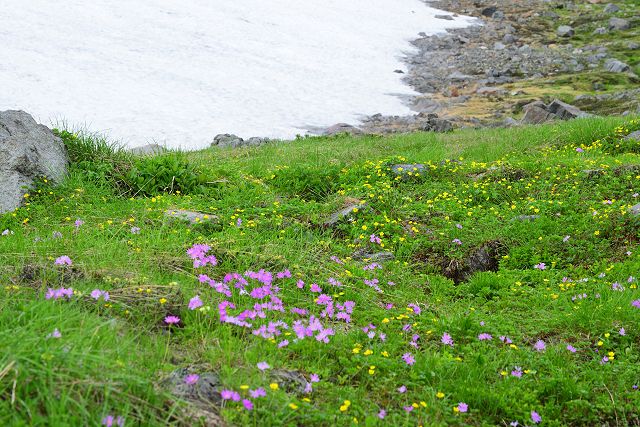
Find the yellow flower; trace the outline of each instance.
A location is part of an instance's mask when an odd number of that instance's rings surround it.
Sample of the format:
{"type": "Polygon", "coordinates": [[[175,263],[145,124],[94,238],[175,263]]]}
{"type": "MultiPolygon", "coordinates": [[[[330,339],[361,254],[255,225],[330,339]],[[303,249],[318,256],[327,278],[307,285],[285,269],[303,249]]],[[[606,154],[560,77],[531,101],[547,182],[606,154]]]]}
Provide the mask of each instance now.
{"type": "Polygon", "coordinates": [[[441,392],[437,392],[436,397],[439,399],[441,399],[445,397],[445,394],[441,392]]]}
{"type": "Polygon", "coordinates": [[[160,298],[159,300],[160,304],[165,304],[167,301],[167,299],[163,297],[164,298],[160,298]]]}
{"type": "Polygon", "coordinates": [[[606,333],[604,334],[605,338],[609,338],[610,334],[611,333],[606,333]]]}
{"type": "Polygon", "coordinates": [[[292,410],[294,410],[298,409],[298,406],[294,403],[290,403],[289,406],[292,410]]]}
{"type": "Polygon", "coordinates": [[[368,356],[374,353],[373,352],[373,351],[369,349],[367,349],[363,354],[366,356],[368,356]]]}
{"type": "Polygon", "coordinates": [[[279,386],[278,383],[271,383],[269,386],[271,390],[278,390],[279,386]]]}
{"type": "Polygon", "coordinates": [[[603,344],[603,341],[598,341],[597,345],[600,346],[604,345],[603,344]]]}

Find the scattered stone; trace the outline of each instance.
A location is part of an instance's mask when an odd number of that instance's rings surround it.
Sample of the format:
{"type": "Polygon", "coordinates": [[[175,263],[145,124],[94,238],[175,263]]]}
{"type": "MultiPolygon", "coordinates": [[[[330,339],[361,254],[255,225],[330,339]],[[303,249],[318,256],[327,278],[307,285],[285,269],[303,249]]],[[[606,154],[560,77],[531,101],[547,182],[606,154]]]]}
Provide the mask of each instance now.
{"type": "Polygon", "coordinates": [[[508,33],[509,34],[505,34],[502,40],[504,44],[512,44],[518,41],[517,37],[512,34],[508,33]]]}
{"type": "Polygon", "coordinates": [[[37,179],[46,178],[53,182],[59,182],[66,176],[69,159],[63,142],[48,127],[36,123],[32,116],[23,111],[8,110],[0,112],[0,182],[2,186],[0,193],[0,214],[13,210],[19,207],[24,198],[25,191],[32,186],[37,179]]]}
{"type": "Polygon", "coordinates": [[[640,129],[639,131],[635,131],[629,134],[623,138],[624,140],[629,141],[631,140],[640,141],[640,129]]]}
{"type": "Polygon", "coordinates": [[[362,209],[366,207],[366,204],[354,203],[332,214],[328,220],[324,222],[324,227],[328,228],[332,227],[336,225],[344,220],[348,220],[348,221],[353,219],[354,209],[362,209]]]}
{"type": "Polygon", "coordinates": [[[604,65],[605,70],[609,72],[618,73],[622,73],[630,71],[631,67],[627,64],[620,61],[616,59],[611,58],[606,61],[604,65]]]}
{"type": "Polygon", "coordinates": [[[408,177],[410,173],[413,174],[417,173],[422,174],[427,168],[427,166],[423,164],[398,164],[391,166],[391,171],[397,176],[408,177]]]}
{"type": "Polygon", "coordinates": [[[287,393],[298,394],[304,394],[306,386],[308,382],[304,375],[301,372],[282,369],[274,369],[270,371],[270,377],[272,381],[278,383],[287,393]]]}
{"type": "Polygon", "coordinates": [[[471,251],[464,260],[447,260],[442,266],[442,274],[454,281],[454,283],[458,284],[467,280],[474,274],[478,272],[494,271],[498,271],[500,258],[505,253],[505,247],[500,241],[491,241],[471,251]]]}
{"type": "Polygon", "coordinates": [[[606,28],[602,27],[599,27],[594,30],[592,34],[597,35],[601,35],[606,34],[609,32],[606,28]]]}
{"type": "Polygon", "coordinates": [[[627,49],[632,50],[636,50],[640,49],[640,43],[632,42],[634,41],[629,41],[626,45],[627,49]]]}
{"type": "Polygon", "coordinates": [[[188,368],[179,368],[170,373],[169,375],[162,383],[173,395],[182,399],[189,401],[198,401],[204,403],[210,403],[216,405],[221,403],[222,399],[219,391],[222,385],[217,374],[210,372],[197,373],[193,372],[188,368]],[[185,383],[185,377],[190,374],[196,374],[200,377],[195,384],[190,385],[185,383]]]}
{"type": "Polygon", "coordinates": [[[606,170],[602,169],[588,169],[586,170],[582,170],[582,174],[583,172],[585,174],[587,179],[593,179],[598,178],[604,175],[606,170]]]}
{"type": "Polygon", "coordinates": [[[450,20],[454,20],[453,16],[449,15],[435,15],[434,17],[437,19],[450,20]]]}
{"type": "Polygon", "coordinates": [[[621,9],[616,5],[612,3],[610,3],[606,5],[603,12],[611,14],[612,13],[616,13],[620,11],[621,9]]]}
{"type": "Polygon", "coordinates": [[[397,70],[394,70],[394,73],[400,74],[404,74],[404,71],[399,69],[395,69],[397,70]]]}
{"type": "Polygon", "coordinates": [[[324,135],[333,135],[344,134],[359,135],[363,133],[362,130],[354,126],[344,123],[338,123],[331,126],[325,130],[324,135]]]}
{"type": "Polygon", "coordinates": [[[494,50],[503,50],[507,47],[501,42],[495,42],[494,45],[494,50]]]}
{"type": "Polygon", "coordinates": [[[492,6],[484,8],[481,12],[481,14],[486,17],[492,17],[497,10],[497,7],[493,6],[492,6]]]}
{"type": "Polygon", "coordinates": [[[572,27],[565,25],[563,25],[558,27],[557,31],[557,35],[560,37],[568,38],[573,36],[575,33],[574,29],[572,27]]]}
{"type": "Polygon", "coordinates": [[[451,121],[444,119],[440,119],[437,114],[432,113],[427,115],[427,120],[425,124],[419,129],[425,131],[430,131],[434,132],[443,133],[453,131],[453,125],[451,121]]]}
{"type": "Polygon", "coordinates": [[[204,223],[210,221],[216,220],[218,218],[216,215],[212,215],[199,212],[186,210],[182,209],[170,209],[166,210],[164,214],[167,218],[180,220],[189,222],[192,224],[204,223]]]}
{"type": "Polygon", "coordinates": [[[395,255],[391,252],[387,252],[369,253],[365,251],[358,251],[354,253],[353,258],[357,260],[368,260],[372,262],[378,262],[378,263],[382,262],[391,261],[395,259],[395,255]]]}
{"type": "Polygon", "coordinates": [[[129,150],[132,154],[142,156],[150,156],[160,154],[167,151],[166,148],[158,144],[153,143],[142,146],[132,148],[129,150]]]}
{"type": "Polygon", "coordinates": [[[609,23],[609,29],[612,30],[618,30],[622,31],[630,29],[631,26],[629,21],[625,19],[621,18],[617,18],[613,17],[615,18],[610,18],[609,23]]]}
{"type": "Polygon", "coordinates": [[[640,216],[640,203],[638,203],[630,208],[630,211],[632,215],[636,216],[640,216]]]}

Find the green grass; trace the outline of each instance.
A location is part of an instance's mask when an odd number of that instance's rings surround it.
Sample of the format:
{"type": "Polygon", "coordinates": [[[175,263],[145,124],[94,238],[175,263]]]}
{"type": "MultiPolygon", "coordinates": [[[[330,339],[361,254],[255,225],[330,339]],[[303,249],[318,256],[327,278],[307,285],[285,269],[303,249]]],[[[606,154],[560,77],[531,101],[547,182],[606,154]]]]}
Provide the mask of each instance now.
{"type": "MultiPolygon", "coordinates": [[[[640,144],[620,142],[622,136],[640,127],[640,123],[619,118],[600,118],[509,129],[460,130],[447,135],[423,133],[385,137],[350,137],[310,138],[234,150],[213,149],[167,155],[190,164],[186,180],[197,178],[198,184],[179,192],[164,184],[156,188],[170,192],[145,197],[121,191],[127,180],[171,180],[172,171],[136,173],[137,160],[89,137],[64,135],[74,158],[68,179],[56,188],[44,183],[30,191],[24,207],[0,217],[0,229],[14,232],[0,238],[0,418],[2,425],[99,425],[106,415],[124,416],[126,425],[197,425],[193,403],[172,397],[163,380],[178,368],[196,373],[215,372],[223,387],[248,397],[246,388],[265,387],[267,397],[254,399],[252,412],[231,401],[206,407],[232,425],[480,425],[532,424],[531,411],[539,412],[545,425],[638,425],[640,341],[638,299],[640,219],[629,215],[629,207],[640,202],[640,144]],[[288,312],[293,306],[321,315],[309,286],[316,282],[336,303],[355,302],[351,321],[320,319],[336,333],[325,344],[312,337],[297,341],[292,328],[273,339],[258,337],[245,328],[219,321],[218,304],[227,299],[235,304],[234,316],[260,302],[232,288],[230,299],[197,280],[201,273],[220,283],[227,273],[262,269],[275,273],[289,269],[293,277],[274,280],[286,312],[270,311],[254,325],[307,318],[288,312]],[[486,244],[496,245],[498,269],[451,280],[447,268],[463,265],[469,254],[486,244]],[[195,243],[208,243],[219,264],[196,269],[186,251],[195,243]],[[195,225],[165,217],[166,209],[192,209],[210,216],[195,225]],[[362,203],[352,219],[328,228],[322,225],[333,212],[354,203],[362,203]],[[308,395],[280,378],[283,370],[308,381],[312,373],[321,377],[308,395]],[[390,251],[396,258],[371,271],[356,254],[390,251]],[[426,172],[396,178],[389,166],[399,163],[427,164],[426,172]],[[75,295],[69,300],[45,300],[47,288],[72,287],[75,295]],[[94,301],[89,295],[94,288],[109,291],[110,301],[94,301]],[[54,260],[65,254],[73,260],[73,267],[54,266],[54,260]],[[168,314],[181,317],[180,326],[169,327],[162,321],[168,314]],[[205,305],[192,312],[186,305],[197,294],[205,305]],[[453,348],[440,343],[445,332],[454,338],[453,348]],[[376,328],[372,339],[361,330],[372,323],[376,328]],[[468,403],[468,413],[455,412],[458,402],[468,403]],[[406,352],[416,359],[411,367],[401,359],[406,352]],[[272,367],[262,372],[255,365],[264,360],[272,367]],[[510,375],[517,365],[524,371],[521,378],[510,375]],[[547,347],[539,352],[532,347],[540,339],[547,347]],[[381,293],[364,282],[377,279],[381,293]],[[513,339],[513,347],[499,341],[500,335],[513,339]],[[607,352],[616,353],[610,362],[600,364],[607,352]],[[520,215],[537,215],[533,221],[517,220],[520,215]],[[491,333],[492,340],[479,341],[480,333],[491,333]],[[381,409],[388,411],[384,422],[376,416],[381,409]],[[57,327],[62,337],[47,338],[57,327]],[[329,284],[330,277],[342,283],[340,287],[329,284]],[[418,348],[409,344],[416,333],[418,348]],[[617,281],[625,291],[611,289],[617,281]],[[382,243],[370,242],[373,233],[382,243]],[[533,266],[545,262],[545,271],[533,266]]],[[[259,284],[250,279],[247,292],[259,284]]]]}

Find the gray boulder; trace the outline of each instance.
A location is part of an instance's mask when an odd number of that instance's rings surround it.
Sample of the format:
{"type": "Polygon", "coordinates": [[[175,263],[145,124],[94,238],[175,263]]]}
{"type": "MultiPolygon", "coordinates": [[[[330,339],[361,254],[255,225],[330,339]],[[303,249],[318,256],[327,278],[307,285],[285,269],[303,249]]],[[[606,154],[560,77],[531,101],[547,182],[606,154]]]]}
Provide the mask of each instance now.
{"type": "Polygon", "coordinates": [[[605,6],[604,11],[606,13],[615,13],[620,11],[621,9],[616,5],[612,3],[610,3],[605,6]]]}
{"type": "Polygon", "coordinates": [[[591,33],[594,35],[600,35],[607,34],[608,32],[608,30],[606,28],[602,27],[598,27],[591,33]]]}
{"type": "Polygon", "coordinates": [[[211,145],[213,148],[213,146],[222,148],[227,147],[231,147],[235,148],[243,145],[244,140],[236,135],[232,134],[219,134],[215,136],[213,141],[211,145]]]}
{"type": "Polygon", "coordinates": [[[141,156],[150,156],[154,155],[161,154],[166,151],[166,148],[158,144],[153,143],[149,144],[143,146],[131,148],[129,151],[133,154],[141,156]]]}
{"type": "Polygon", "coordinates": [[[53,182],[60,182],[66,174],[69,161],[65,146],[60,138],[56,137],[49,128],[36,122],[31,115],[23,111],[8,110],[0,113],[0,182],[2,186],[0,193],[0,214],[18,208],[23,198],[26,188],[30,188],[37,179],[45,177],[53,182]]]}
{"type": "Polygon", "coordinates": [[[612,30],[626,30],[630,29],[631,26],[629,21],[625,19],[621,18],[617,18],[613,17],[615,18],[610,18],[609,23],[609,29],[612,30]]]}
{"type": "Polygon", "coordinates": [[[538,124],[553,120],[568,120],[576,118],[590,117],[590,114],[582,111],[576,107],[558,100],[555,100],[548,105],[545,105],[542,101],[538,101],[525,105],[523,109],[525,113],[521,123],[527,124],[538,124]]]}
{"type": "Polygon", "coordinates": [[[560,37],[566,37],[564,38],[572,37],[575,33],[574,29],[572,27],[565,25],[563,25],[558,27],[557,31],[557,35],[560,37]]]}
{"type": "Polygon", "coordinates": [[[640,43],[635,42],[631,41],[629,41],[626,45],[627,49],[632,50],[636,50],[640,49],[640,43]]]}
{"type": "MultiPolygon", "coordinates": [[[[448,120],[439,118],[437,114],[433,113],[428,113],[426,118],[427,118],[426,122],[421,126],[420,130],[427,131],[443,133],[453,131],[453,123],[448,120]]],[[[424,114],[420,114],[419,117],[424,117],[424,114]]]]}
{"type": "Polygon", "coordinates": [[[611,58],[606,61],[605,62],[604,66],[605,70],[610,72],[617,73],[622,73],[627,72],[631,69],[629,65],[616,59],[611,58]]]}
{"type": "Polygon", "coordinates": [[[360,129],[354,126],[344,123],[338,123],[329,127],[324,131],[324,135],[328,136],[332,135],[345,134],[343,133],[354,135],[359,135],[363,133],[360,129]]]}
{"type": "Polygon", "coordinates": [[[635,131],[631,133],[623,138],[623,139],[628,141],[631,140],[640,141],[640,131],[635,131]]]}
{"type": "Polygon", "coordinates": [[[640,216],[640,203],[638,203],[630,208],[630,211],[632,215],[636,216],[640,216]]]}

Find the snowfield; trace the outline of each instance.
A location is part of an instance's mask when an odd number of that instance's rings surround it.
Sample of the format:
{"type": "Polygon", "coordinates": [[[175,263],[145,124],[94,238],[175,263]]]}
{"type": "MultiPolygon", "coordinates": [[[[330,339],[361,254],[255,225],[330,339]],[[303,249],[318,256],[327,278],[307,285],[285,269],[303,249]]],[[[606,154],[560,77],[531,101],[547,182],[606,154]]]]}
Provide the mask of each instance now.
{"type": "Polygon", "coordinates": [[[70,125],[105,133],[131,147],[153,142],[189,149],[205,147],[217,133],[235,133],[243,137],[260,136],[287,138],[306,133],[307,129],[343,122],[356,123],[363,114],[409,114],[398,95],[413,93],[393,70],[404,68],[400,58],[412,49],[409,43],[419,32],[434,33],[471,24],[471,17],[449,21],[433,18],[443,12],[427,7],[418,0],[93,0],[2,0],[0,34],[0,110],[24,109],[41,122],[49,125],[63,120],[70,125]]]}

